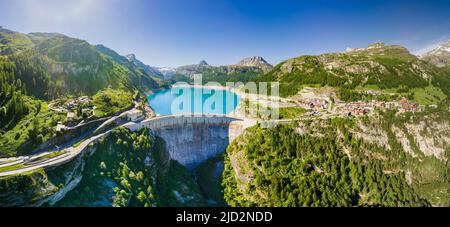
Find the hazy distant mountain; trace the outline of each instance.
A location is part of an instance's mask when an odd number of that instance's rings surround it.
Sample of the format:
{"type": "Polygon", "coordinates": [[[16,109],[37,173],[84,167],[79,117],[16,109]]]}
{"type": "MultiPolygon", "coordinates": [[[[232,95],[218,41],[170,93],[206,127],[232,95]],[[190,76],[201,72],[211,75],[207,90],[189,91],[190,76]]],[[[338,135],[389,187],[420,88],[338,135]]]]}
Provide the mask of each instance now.
{"type": "Polygon", "coordinates": [[[167,80],[172,78],[177,73],[175,68],[167,67],[156,67],[157,70],[162,74],[164,79],[167,80]]]}
{"type": "Polygon", "coordinates": [[[134,54],[131,54],[124,56],[137,67],[138,67],[144,70],[147,74],[151,75],[155,75],[161,78],[163,78],[163,74],[156,68],[145,64],[139,60],[138,60],[134,54]]]}
{"type": "Polygon", "coordinates": [[[204,60],[202,60],[199,64],[199,66],[203,67],[207,67],[210,65],[204,60]]]}
{"type": "Polygon", "coordinates": [[[176,74],[184,75],[188,77],[193,77],[193,75],[198,74],[200,74],[207,70],[212,68],[206,61],[202,60],[199,64],[197,64],[182,66],[175,68],[176,74]]]}
{"type": "Polygon", "coordinates": [[[174,79],[179,80],[184,80],[183,77],[186,77],[193,80],[193,75],[198,74],[202,74],[203,76],[204,82],[209,81],[216,81],[222,83],[228,81],[232,82],[241,81],[243,82],[251,80],[257,76],[267,72],[271,70],[273,66],[268,63],[261,57],[256,56],[254,57],[245,58],[236,64],[220,66],[210,66],[207,62],[203,60],[198,64],[182,66],[177,68],[169,69],[165,68],[165,75],[169,74],[172,76],[178,76],[174,79]]]}
{"type": "Polygon", "coordinates": [[[439,67],[441,67],[450,66],[450,40],[440,45],[431,51],[426,53],[421,56],[421,60],[422,59],[431,63],[439,67]]]}

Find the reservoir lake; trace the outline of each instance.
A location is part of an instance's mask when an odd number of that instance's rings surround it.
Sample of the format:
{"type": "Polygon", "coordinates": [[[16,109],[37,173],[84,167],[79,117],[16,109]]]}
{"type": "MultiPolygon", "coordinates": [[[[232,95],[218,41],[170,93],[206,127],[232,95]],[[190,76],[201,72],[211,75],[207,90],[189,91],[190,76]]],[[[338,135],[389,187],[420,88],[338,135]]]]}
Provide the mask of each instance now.
{"type": "Polygon", "coordinates": [[[240,99],[238,95],[231,91],[223,89],[202,88],[192,87],[173,87],[173,88],[157,92],[147,97],[150,105],[157,115],[158,116],[162,116],[180,114],[229,114],[236,108],[240,101],[240,99]]]}

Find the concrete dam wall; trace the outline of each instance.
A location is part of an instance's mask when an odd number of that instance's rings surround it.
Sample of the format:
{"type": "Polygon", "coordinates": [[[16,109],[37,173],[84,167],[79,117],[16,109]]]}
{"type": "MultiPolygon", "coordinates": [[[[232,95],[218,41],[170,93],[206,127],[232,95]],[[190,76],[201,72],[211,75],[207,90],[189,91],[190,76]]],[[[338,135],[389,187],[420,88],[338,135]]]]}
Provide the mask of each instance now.
{"type": "Polygon", "coordinates": [[[144,127],[149,128],[158,136],[162,138],[166,141],[166,147],[172,159],[176,160],[185,166],[191,169],[199,165],[200,163],[225,151],[230,142],[243,133],[245,129],[257,123],[251,120],[232,117],[224,115],[216,115],[212,116],[202,115],[186,115],[184,116],[168,116],[151,119],[138,123],[125,126],[132,130],[137,130],[144,127]]]}

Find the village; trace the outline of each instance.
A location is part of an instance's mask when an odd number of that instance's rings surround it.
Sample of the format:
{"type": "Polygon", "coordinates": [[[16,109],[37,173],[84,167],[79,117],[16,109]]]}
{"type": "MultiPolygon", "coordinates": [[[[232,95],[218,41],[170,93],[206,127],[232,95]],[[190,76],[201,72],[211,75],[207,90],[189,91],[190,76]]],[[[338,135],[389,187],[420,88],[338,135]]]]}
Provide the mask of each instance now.
{"type": "MultiPolygon", "coordinates": [[[[371,115],[377,110],[397,110],[399,113],[420,111],[423,107],[404,98],[398,101],[381,101],[375,100],[367,101],[345,102],[338,99],[333,91],[319,92],[312,88],[305,88],[299,95],[291,99],[284,100],[286,106],[293,106],[309,110],[302,117],[331,116],[338,116],[349,117],[371,115]]],[[[66,117],[64,121],[58,121],[56,128],[56,132],[63,132],[79,126],[87,124],[98,119],[95,115],[95,107],[91,98],[87,96],[81,96],[79,97],[72,97],[58,100],[50,104],[49,107],[54,110],[60,112],[65,113],[66,117]]],[[[135,107],[132,111],[127,111],[126,118],[130,121],[136,122],[145,118],[144,113],[149,111],[143,111],[135,107]]]]}
{"type": "Polygon", "coordinates": [[[340,111],[338,112],[345,116],[357,116],[368,115],[374,112],[375,109],[384,110],[395,110],[395,109],[399,111],[399,113],[406,112],[414,112],[419,111],[419,105],[412,102],[405,98],[403,98],[399,101],[392,101],[388,102],[380,101],[373,100],[369,102],[363,102],[363,101],[344,103],[346,102],[338,102],[335,104],[340,111]]]}
{"type": "MultiPolygon", "coordinates": [[[[65,113],[66,117],[64,121],[57,122],[56,129],[57,132],[63,132],[74,128],[80,126],[87,124],[96,120],[99,120],[95,113],[96,106],[93,103],[91,98],[87,96],[82,96],[78,97],[72,98],[67,98],[55,101],[48,106],[55,111],[65,113]]],[[[126,112],[126,118],[130,121],[136,122],[145,118],[142,110],[135,108],[131,110],[126,112]]]]}
{"type": "MultiPolygon", "coordinates": [[[[396,110],[400,113],[421,111],[423,107],[411,101],[404,97],[399,100],[387,101],[379,101],[377,100],[365,101],[345,102],[338,99],[332,91],[323,92],[321,93],[311,88],[305,88],[293,101],[297,107],[309,110],[311,111],[305,115],[314,116],[325,114],[330,114],[344,116],[348,117],[369,115],[373,113],[376,109],[381,110],[396,110]]],[[[364,91],[373,94],[378,95],[379,93],[375,91],[364,91]]]]}

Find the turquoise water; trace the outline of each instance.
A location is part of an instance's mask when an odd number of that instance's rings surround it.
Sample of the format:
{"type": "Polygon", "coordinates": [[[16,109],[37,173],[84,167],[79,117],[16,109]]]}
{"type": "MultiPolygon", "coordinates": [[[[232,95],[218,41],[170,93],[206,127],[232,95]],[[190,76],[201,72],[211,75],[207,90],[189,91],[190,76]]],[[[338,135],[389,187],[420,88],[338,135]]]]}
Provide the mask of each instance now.
{"type": "Polygon", "coordinates": [[[148,101],[150,105],[159,117],[160,116],[178,114],[193,113],[216,114],[229,114],[236,108],[240,101],[239,96],[232,92],[231,91],[200,88],[179,87],[161,91],[149,96],[148,101]]]}

